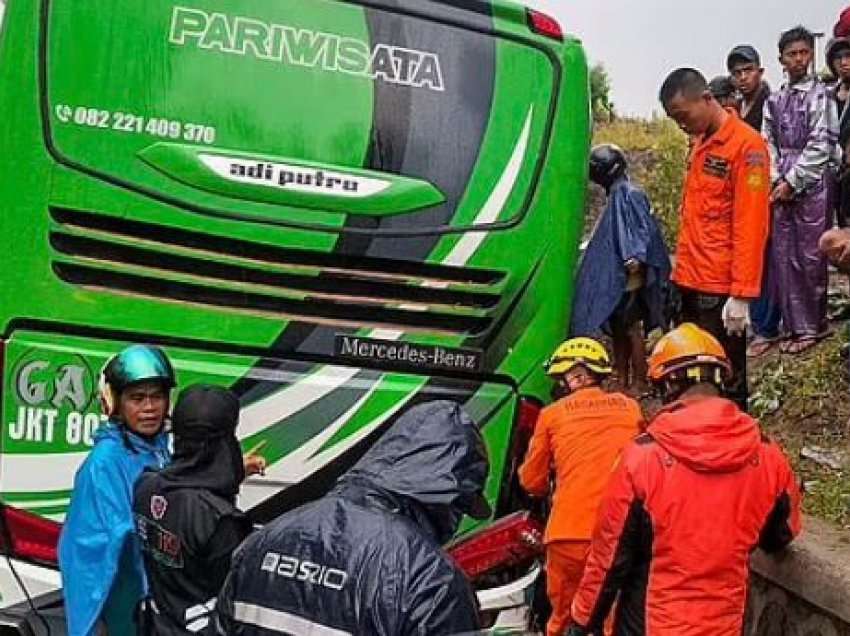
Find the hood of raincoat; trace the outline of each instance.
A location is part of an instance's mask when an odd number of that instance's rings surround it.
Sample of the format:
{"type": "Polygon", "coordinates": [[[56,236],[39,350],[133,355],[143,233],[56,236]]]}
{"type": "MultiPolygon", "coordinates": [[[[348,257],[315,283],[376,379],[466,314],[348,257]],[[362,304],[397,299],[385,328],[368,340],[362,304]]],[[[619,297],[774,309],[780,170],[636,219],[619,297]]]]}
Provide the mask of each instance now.
{"type": "Polygon", "coordinates": [[[182,392],[175,406],[172,418],[172,430],[174,437],[174,451],[171,464],[160,472],[163,492],[180,488],[201,488],[212,492],[226,499],[232,499],[239,493],[239,487],[245,476],[241,449],[235,435],[239,414],[239,400],[233,393],[220,387],[205,385],[195,385],[182,392]]]}
{"type": "Polygon", "coordinates": [[[480,431],[458,403],[448,401],[436,401],[416,406],[404,414],[340,481],[336,491],[344,497],[375,503],[411,517],[442,544],[454,535],[464,514],[481,519],[491,516],[490,506],[482,494],[489,470],[488,456],[480,431]]]}
{"type": "Polygon", "coordinates": [[[675,458],[696,471],[710,473],[727,473],[737,471],[750,461],[759,450],[761,435],[757,422],[738,408],[733,402],[720,398],[707,399],[687,400],[676,403],[656,417],[647,430],[657,443],[675,458]]]}
{"type": "Polygon", "coordinates": [[[582,260],[576,282],[575,301],[572,315],[571,336],[593,336],[603,328],[621,301],[626,288],[627,278],[624,263],[633,258],[646,266],[646,283],[641,292],[647,310],[646,323],[647,330],[666,324],[665,315],[671,265],[667,248],[657,222],[652,214],[650,202],[646,194],[625,176],[612,185],[608,194],[607,204],[597,223],[582,260]]]}
{"type": "Polygon", "coordinates": [[[828,42],[826,49],[826,56],[828,68],[837,78],[838,74],[835,68],[835,62],[836,54],[842,49],[850,49],[850,38],[846,37],[835,37],[828,42]]]}

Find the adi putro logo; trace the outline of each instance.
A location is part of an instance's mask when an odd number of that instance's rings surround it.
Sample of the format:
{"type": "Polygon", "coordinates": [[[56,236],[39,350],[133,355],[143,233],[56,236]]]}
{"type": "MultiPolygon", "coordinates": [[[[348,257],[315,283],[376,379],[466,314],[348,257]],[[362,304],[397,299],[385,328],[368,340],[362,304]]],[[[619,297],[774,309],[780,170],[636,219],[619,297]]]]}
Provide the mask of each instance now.
{"type": "Polygon", "coordinates": [[[438,91],[444,91],[444,81],[439,57],[434,53],[379,43],[372,46],[361,40],[327,32],[321,32],[298,28],[283,24],[268,23],[252,18],[177,6],[173,8],[169,40],[172,44],[180,46],[193,46],[201,49],[251,57],[262,60],[314,68],[329,72],[338,72],[382,81],[386,83],[438,91]]]}
{"type": "Polygon", "coordinates": [[[282,163],[213,154],[201,153],[199,157],[202,163],[218,176],[224,179],[245,184],[289,190],[315,195],[360,198],[376,195],[390,187],[391,183],[385,180],[341,172],[282,163]]]}

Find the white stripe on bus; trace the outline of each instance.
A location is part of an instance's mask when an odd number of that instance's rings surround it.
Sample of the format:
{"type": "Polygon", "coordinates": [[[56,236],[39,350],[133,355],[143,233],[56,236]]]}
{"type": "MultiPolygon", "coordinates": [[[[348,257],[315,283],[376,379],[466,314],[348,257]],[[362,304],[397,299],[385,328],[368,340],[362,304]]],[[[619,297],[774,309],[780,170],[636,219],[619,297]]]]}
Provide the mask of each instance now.
{"type": "Polygon", "coordinates": [[[424,378],[419,386],[404,396],[399,402],[353,434],[326,450],[311,458],[300,466],[295,467],[290,465],[285,477],[275,479],[278,463],[267,469],[265,477],[249,480],[243,483],[239,497],[239,504],[241,508],[250,509],[278,493],[278,489],[269,487],[270,483],[278,484],[282,487],[287,487],[307,478],[333,461],[373,432],[382,424],[400,410],[409,400],[413,398],[424,383],[424,378]],[[264,483],[268,478],[272,481],[264,483]]]}
{"type": "Polygon", "coordinates": [[[38,453],[30,454],[4,453],[0,462],[0,482],[5,492],[30,492],[34,494],[45,491],[67,490],[73,483],[73,478],[76,471],[88,455],[88,451],[73,453],[38,453]]]}
{"type": "Polygon", "coordinates": [[[362,407],[372,396],[377,388],[381,385],[383,375],[346,411],[320,433],[270,467],[266,471],[266,477],[273,480],[279,480],[291,483],[298,482],[304,478],[307,465],[311,457],[347,423],[362,407]]]}
{"type": "MultiPolygon", "coordinates": [[[[533,105],[529,109],[522,131],[509,161],[505,169],[488,199],[474,220],[473,225],[491,224],[497,221],[517,181],[527,150],[533,114],[533,105]]],[[[446,265],[457,266],[464,266],[477,250],[488,234],[487,232],[473,231],[464,234],[442,263],[446,265]]]]}
{"type": "Polygon", "coordinates": [[[259,400],[242,409],[240,415],[240,424],[237,430],[240,439],[245,439],[291,416],[349,382],[361,370],[356,367],[331,366],[322,368],[280,391],[259,400]]]}

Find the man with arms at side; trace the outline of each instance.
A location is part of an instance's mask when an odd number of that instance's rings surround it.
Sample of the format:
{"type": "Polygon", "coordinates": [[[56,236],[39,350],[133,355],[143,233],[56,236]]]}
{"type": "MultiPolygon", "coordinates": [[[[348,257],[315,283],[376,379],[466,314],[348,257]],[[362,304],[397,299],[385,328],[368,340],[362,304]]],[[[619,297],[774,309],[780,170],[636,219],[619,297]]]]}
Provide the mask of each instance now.
{"type": "Polygon", "coordinates": [[[682,68],[670,74],[661,88],[660,99],[667,113],[695,142],[690,158],[683,194],[682,212],[673,277],[682,294],[682,320],[695,323],[711,333],[723,343],[731,360],[730,396],[745,410],[748,396],[746,369],[746,334],[749,323],[749,304],[760,295],[765,248],[768,234],[769,158],[764,139],[735,114],[722,108],[710,93],[704,76],[694,69],[682,68]]]}
{"type": "MultiPolygon", "coordinates": [[[[760,134],[763,127],[765,105],[770,95],[770,87],[764,79],[764,71],[758,51],[752,45],[741,45],[734,48],[727,57],[727,68],[743,99],[740,114],[744,122],[760,134]]],[[[759,358],[780,342],[781,313],[774,297],[773,271],[775,266],[772,261],[773,257],[771,240],[768,240],[764,262],[764,270],[760,297],[752,303],[750,308],[754,337],[747,350],[748,357],[759,358]]]]}
{"type": "Polygon", "coordinates": [[[838,181],[837,195],[834,199],[836,210],[836,220],[839,227],[846,227],[850,218],[850,166],[847,161],[850,156],[850,110],[847,105],[850,101],[850,38],[835,38],[828,44],[826,54],[828,66],[836,79],[836,83],[831,87],[830,91],[836,105],[839,124],[838,133],[838,143],[841,156],[836,171],[836,177],[838,181]]]}

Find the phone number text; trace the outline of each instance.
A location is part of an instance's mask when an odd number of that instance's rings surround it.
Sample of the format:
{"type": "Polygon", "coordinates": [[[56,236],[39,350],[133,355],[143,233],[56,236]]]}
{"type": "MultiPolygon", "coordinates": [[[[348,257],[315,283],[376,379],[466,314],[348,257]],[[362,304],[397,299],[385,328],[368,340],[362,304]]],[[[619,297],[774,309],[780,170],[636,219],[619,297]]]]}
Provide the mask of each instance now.
{"type": "Polygon", "coordinates": [[[216,139],[216,129],[212,126],[157,117],[147,117],[131,113],[106,110],[82,106],[74,107],[64,104],[60,104],[54,107],[55,116],[61,123],[100,129],[105,129],[128,133],[145,134],[156,137],[205,144],[213,144],[216,139]]]}

